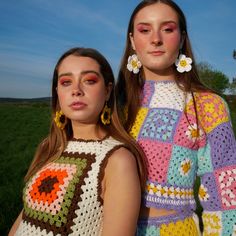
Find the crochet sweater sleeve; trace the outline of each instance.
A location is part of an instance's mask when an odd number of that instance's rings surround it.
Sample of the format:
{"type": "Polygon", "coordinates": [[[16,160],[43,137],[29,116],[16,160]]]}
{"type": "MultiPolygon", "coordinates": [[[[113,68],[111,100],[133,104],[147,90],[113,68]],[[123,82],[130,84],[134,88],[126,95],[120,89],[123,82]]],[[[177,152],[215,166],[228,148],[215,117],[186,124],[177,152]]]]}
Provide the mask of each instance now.
{"type": "Polygon", "coordinates": [[[205,143],[199,148],[198,155],[198,174],[201,180],[201,184],[199,190],[199,198],[204,210],[203,215],[204,235],[221,235],[225,236],[232,235],[236,235],[236,142],[230,119],[228,107],[222,98],[214,94],[204,93],[206,94],[197,95],[196,97],[199,122],[204,134],[205,143]]]}

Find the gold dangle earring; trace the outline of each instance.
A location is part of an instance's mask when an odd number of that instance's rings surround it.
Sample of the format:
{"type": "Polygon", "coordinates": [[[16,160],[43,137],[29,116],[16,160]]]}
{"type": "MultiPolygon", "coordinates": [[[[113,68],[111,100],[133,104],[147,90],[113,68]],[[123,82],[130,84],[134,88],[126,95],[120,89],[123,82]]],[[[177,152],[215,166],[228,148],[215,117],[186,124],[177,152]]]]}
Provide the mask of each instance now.
{"type": "Polygon", "coordinates": [[[63,112],[60,110],[61,111],[56,111],[56,116],[54,117],[54,121],[57,127],[62,130],[64,129],[67,123],[67,119],[63,112]]]}
{"type": "Polygon", "coordinates": [[[111,108],[108,107],[107,102],[106,100],[106,103],[101,114],[100,119],[101,117],[101,122],[105,125],[106,125],[110,124],[111,120],[111,108]]]}

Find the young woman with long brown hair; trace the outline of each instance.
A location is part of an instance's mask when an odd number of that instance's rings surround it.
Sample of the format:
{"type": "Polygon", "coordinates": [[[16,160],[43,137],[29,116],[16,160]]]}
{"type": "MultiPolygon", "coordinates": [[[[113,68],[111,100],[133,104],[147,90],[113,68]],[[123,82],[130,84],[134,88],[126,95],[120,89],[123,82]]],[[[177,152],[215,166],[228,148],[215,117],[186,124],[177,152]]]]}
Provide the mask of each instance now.
{"type": "Polygon", "coordinates": [[[122,127],[119,121],[116,109],[114,90],[114,77],[110,66],[106,59],[96,50],[88,48],[73,48],[63,54],[57,63],[54,72],[52,86],[52,122],[49,136],[39,145],[32,163],[26,176],[26,184],[23,193],[24,208],[10,231],[9,235],[20,235],[24,236],[41,235],[100,235],[104,236],[117,235],[130,236],[134,235],[140,207],[141,189],[145,174],[141,152],[138,147],[122,127]]]}
{"type": "Polygon", "coordinates": [[[204,209],[203,215],[204,235],[234,235],[236,227],[236,193],[235,188],[236,166],[236,143],[227,106],[223,99],[202,84],[199,79],[188,34],[185,16],[180,8],[172,0],[144,0],[139,3],[132,13],[128,26],[126,46],[118,78],[116,93],[118,98],[119,112],[126,129],[137,141],[143,149],[146,156],[148,174],[137,231],[137,235],[174,235],[194,236],[199,234],[197,218],[194,212],[196,205],[194,197],[194,185],[197,174],[201,180],[201,185],[199,191],[199,198],[204,209]]]}

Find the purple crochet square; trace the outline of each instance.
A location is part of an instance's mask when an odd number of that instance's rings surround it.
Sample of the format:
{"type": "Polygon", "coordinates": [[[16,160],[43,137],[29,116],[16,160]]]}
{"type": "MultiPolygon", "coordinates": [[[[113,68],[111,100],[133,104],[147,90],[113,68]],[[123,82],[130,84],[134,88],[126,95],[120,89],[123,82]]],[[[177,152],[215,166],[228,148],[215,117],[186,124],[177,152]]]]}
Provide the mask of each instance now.
{"type": "Polygon", "coordinates": [[[141,101],[142,99],[141,105],[144,107],[149,107],[150,102],[153,94],[154,92],[154,82],[152,81],[146,81],[146,84],[145,82],[144,87],[142,93],[142,97],[141,101]]]}
{"type": "Polygon", "coordinates": [[[205,174],[201,180],[201,182],[205,189],[207,189],[207,193],[209,196],[207,199],[201,200],[201,204],[205,210],[209,211],[214,210],[220,210],[221,208],[221,202],[218,191],[216,190],[218,189],[216,183],[214,174],[210,173],[206,174],[205,174]]]}
{"type": "Polygon", "coordinates": [[[217,127],[209,134],[207,138],[208,138],[211,148],[211,156],[214,169],[216,169],[234,164],[236,164],[236,142],[231,125],[229,122],[227,122],[222,124],[217,127]]]}

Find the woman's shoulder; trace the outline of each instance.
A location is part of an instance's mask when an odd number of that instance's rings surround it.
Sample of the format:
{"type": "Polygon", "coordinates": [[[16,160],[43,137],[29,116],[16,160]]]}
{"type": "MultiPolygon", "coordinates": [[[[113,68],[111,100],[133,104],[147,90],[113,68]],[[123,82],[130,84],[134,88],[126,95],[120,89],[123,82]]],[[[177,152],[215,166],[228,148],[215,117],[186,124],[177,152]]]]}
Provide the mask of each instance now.
{"type": "Polygon", "coordinates": [[[224,98],[217,94],[212,92],[196,92],[194,95],[196,104],[198,111],[204,114],[207,113],[216,113],[227,116],[229,112],[228,104],[224,98]]]}
{"type": "Polygon", "coordinates": [[[228,112],[228,106],[224,98],[217,94],[213,92],[209,91],[198,91],[191,94],[189,93],[187,100],[187,110],[192,110],[196,108],[197,108],[198,113],[202,113],[211,112],[209,113],[215,112],[221,110],[222,112],[224,111],[228,112]]]}
{"type": "Polygon", "coordinates": [[[230,120],[228,104],[226,102],[224,98],[212,92],[198,92],[194,94],[195,102],[198,114],[198,116],[203,127],[207,133],[211,131],[216,127],[221,124],[229,121],[230,120]]]}
{"type": "Polygon", "coordinates": [[[224,98],[217,94],[213,92],[209,91],[197,91],[199,92],[195,92],[194,95],[195,98],[197,103],[206,104],[219,104],[217,105],[223,104],[224,106],[225,102],[224,98]]]}
{"type": "Polygon", "coordinates": [[[116,169],[116,171],[130,171],[132,167],[132,169],[137,167],[136,160],[136,159],[132,152],[128,150],[125,146],[121,146],[115,150],[110,156],[108,162],[109,165],[111,169],[116,169]]]}
{"type": "Polygon", "coordinates": [[[121,165],[129,163],[131,163],[136,160],[133,154],[128,148],[126,144],[118,140],[111,136],[105,140],[104,144],[106,143],[107,145],[112,146],[112,149],[110,150],[109,161],[117,165],[121,165]]]}

